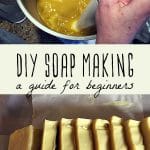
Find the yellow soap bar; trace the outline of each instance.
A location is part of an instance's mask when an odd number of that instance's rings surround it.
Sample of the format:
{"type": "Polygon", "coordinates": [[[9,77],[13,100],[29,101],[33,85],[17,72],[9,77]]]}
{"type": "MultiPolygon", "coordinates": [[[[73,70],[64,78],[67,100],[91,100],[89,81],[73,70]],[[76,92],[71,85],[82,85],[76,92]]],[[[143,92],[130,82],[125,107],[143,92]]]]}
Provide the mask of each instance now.
{"type": "Polygon", "coordinates": [[[146,117],[148,118],[143,119],[141,123],[141,129],[143,134],[145,147],[146,150],[150,150],[150,117],[146,117]]]}
{"type": "Polygon", "coordinates": [[[56,140],[57,130],[58,122],[56,121],[51,121],[45,120],[44,127],[42,142],[42,148],[40,149],[45,150],[55,150],[56,146],[56,140]]]}
{"type": "Polygon", "coordinates": [[[76,138],[77,150],[94,150],[93,145],[94,147],[93,140],[91,126],[92,120],[88,119],[82,119],[78,118],[76,121],[75,125],[76,129],[76,138]]]}
{"type": "Polygon", "coordinates": [[[93,130],[95,145],[95,150],[108,150],[110,149],[109,146],[110,145],[109,140],[109,122],[107,120],[97,119],[93,121],[93,130]]]}
{"type": "Polygon", "coordinates": [[[41,131],[37,129],[36,129],[31,125],[22,129],[17,130],[13,133],[11,134],[9,142],[9,146],[8,150],[36,150],[40,149],[41,145],[41,131]]]}
{"type": "Polygon", "coordinates": [[[140,131],[140,121],[130,120],[126,121],[125,121],[124,125],[125,129],[126,133],[125,131],[126,135],[127,142],[128,144],[130,149],[135,150],[143,150],[145,149],[143,143],[143,139],[142,135],[140,131]]]}
{"type": "Polygon", "coordinates": [[[126,144],[124,132],[122,123],[122,119],[118,117],[114,116],[112,116],[112,118],[110,120],[110,130],[111,146],[111,150],[128,150],[127,144],[126,144]]]}
{"type": "Polygon", "coordinates": [[[65,150],[70,149],[68,150],[73,150],[77,149],[75,147],[75,141],[74,130],[72,122],[73,124],[73,120],[71,119],[61,119],[60,124],[60,129],[59,144],[60,142],[59,149],[61,150],[65,150]]]}

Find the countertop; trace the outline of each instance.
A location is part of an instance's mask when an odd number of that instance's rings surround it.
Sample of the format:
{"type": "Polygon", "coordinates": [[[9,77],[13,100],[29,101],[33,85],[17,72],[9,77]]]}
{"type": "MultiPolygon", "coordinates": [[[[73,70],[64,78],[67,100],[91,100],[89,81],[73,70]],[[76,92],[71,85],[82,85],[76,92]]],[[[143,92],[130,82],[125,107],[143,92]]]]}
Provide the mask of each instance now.
{"type": "Polygon", "coordinates": [[[57,43],[61,43],[60,39],[59,39],[44,32],[39,29],[34,25],[27,19],[23,22],[18,24],[12,23],[10,23],[7,21],[0,20],[0,29],[4,29],[9,32],[15,34],[26,41],[26,43],[30,43],[28,44],[35,43],[53,43],[51,44],[57,43]]]}

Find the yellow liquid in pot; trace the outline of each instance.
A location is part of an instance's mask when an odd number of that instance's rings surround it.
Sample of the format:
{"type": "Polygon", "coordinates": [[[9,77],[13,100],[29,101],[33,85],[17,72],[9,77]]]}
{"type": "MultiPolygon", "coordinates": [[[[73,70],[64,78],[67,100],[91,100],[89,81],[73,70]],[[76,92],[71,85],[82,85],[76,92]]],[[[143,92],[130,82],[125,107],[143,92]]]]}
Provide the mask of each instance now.
{"type": "Polygon", "coordinates": [[[68,35],[82,36],[89,35],[93,34],[95,32],[94,27],[92,27],[80,30],[76,30],[72,28],[73,23],[77,21],[80,17],[84,10],[87,6],[90,0],[37,0],[37,6],[39,14],[42,20],[45,24],[46,26],[55,31],[61,33],[68,35]]]}

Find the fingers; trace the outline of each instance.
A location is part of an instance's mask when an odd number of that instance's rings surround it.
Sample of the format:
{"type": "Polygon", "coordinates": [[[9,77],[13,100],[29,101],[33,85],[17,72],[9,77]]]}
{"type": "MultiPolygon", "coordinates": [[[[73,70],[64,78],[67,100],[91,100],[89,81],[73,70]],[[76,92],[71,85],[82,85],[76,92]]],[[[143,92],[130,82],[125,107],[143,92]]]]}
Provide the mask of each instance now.
{"type": "Polygon", "coordinates": [[[128,11],[133,13],[134,14],[138,15],[136,16],[146,17],[150,15],[150,0],[100,0],[100,4],[101,3],[103,7],[105,6],[109,7],[118,6],[119,3],[120,7],[124,7],[125,8],[125,12],[126,10],[128,13],[128,11]]]}
{"type": "Polygon", "coordinates": [[[127,5],[133,0],[118,0],[125,5],[127,5]]]}
{"type": "Polygon", "coordinates": [[[132,0],[119,0],[120,6],[123,7],[128,5],[132,0]]]}
{"type": "Polygon", "coordinates": [[[119,3],[121,7],[123,7],[129,4],[132,0],[100,0],[100,1],[102,4],[112,6],[117,4],[118,5],[119,3]]]}

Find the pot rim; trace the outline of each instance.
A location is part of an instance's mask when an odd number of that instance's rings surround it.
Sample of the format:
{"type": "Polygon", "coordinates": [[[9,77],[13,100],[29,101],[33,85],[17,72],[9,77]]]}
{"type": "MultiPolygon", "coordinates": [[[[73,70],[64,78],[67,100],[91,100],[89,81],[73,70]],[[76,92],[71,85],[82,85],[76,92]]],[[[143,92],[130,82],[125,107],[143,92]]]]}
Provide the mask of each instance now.
{"type": "Polygon", "coordinates": [[[83,36],[71,36],[56,32],[47,27],[35,19],[26,8],[23,3],[22,0],[17,0],[17,2],[20,8],[28,19],[37,27],[39,28],[43,31],[47,33],[55,36],[61,38],[69,40],[81,40],[79,41],[84,40],[92,40],[96,39],[96,33],[95,35],[83,36]]]}

